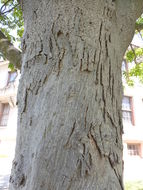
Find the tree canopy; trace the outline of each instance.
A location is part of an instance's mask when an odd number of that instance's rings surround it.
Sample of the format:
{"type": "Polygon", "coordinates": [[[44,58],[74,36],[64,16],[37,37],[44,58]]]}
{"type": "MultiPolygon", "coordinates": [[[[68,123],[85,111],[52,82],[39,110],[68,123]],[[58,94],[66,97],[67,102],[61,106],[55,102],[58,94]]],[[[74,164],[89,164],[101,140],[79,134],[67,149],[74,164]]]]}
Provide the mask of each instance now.
{"type": "Polygon", "coordinates": [[[12,70],[15,67],[19,69],[20,69],[21,61],[21,52],[19,49],[15,48],[13,44],[18,41],[19,42],[20,42],[23,34],[24,28],[24,23],[22,15],[22,11],[19,2],[16,0],[2,0],[0,6],[0,21],[1,19],[0,28],[0,52],[1,56],[5,59],[8,59],[10,63],[9,66],[12,70]]]}

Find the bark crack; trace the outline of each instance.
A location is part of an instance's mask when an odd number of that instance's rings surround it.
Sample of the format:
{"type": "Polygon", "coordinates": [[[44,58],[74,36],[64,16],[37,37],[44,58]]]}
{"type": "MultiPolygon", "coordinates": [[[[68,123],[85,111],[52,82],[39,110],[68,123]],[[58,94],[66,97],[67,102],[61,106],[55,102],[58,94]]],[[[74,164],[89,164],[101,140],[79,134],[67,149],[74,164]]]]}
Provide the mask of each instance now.
{"type": "Polygon", "coordinates": [[[64,146],[65,148],[69,146],[70,140],[75,130],[76,126],[76,120],[73,124],[71,131],[68,137],[68,139],[64,146]]]}
{"type": "Polygon", "coordinates": [[[117,167],[115,167],[110,158],[110,156],[108,159],[111,166],[114,171],[115,175],[117,178],[119,182],[121,189],[124,190],[124,187],[122,178],[119,174],[118,169],[117,171],[117,167]]]}
{"type": "Polygon", "coordinates": [[[62,62],[64,58],[65,54],[65,49],[62,49],[62,51],[59,56],[60,58],[58,64],[58,71],[57,76],[59,76],[62,66],[62,62]]]}
{"type": "Polygon", "coordinates": [[[87,118],[88,106],[86,107],[85,118],[85,127],[86,129],[87,122],[87,118]]]}
{"type": "Polygon", "coordinates": [[[95,148],[96,147],[98,151],[100,156],[102,157],[103,153],[96,140],[94,136],[93,135],[91,129],[92,131],[92,124],[91,124],[88,135],[90,140],[91,140],[91,142],[94,146],[95,144],[95,148]]]}

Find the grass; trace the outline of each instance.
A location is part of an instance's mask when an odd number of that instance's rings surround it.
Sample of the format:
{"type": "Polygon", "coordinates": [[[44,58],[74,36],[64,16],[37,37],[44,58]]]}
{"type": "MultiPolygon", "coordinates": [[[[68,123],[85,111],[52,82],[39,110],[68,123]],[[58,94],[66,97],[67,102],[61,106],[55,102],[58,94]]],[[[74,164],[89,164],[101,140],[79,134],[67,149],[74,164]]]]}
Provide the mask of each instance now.
{"type": "Polygon", "coordinates": [[[1,154],[0,153],[0,158],[7,158],[8,156],[9,155],[1,154]]]}
{"type": "Polygon", "coordinates": [[[143,190],[143,181],[132,181],[130,182],[126,182],[125,185],[125,190],[143,190]]]}

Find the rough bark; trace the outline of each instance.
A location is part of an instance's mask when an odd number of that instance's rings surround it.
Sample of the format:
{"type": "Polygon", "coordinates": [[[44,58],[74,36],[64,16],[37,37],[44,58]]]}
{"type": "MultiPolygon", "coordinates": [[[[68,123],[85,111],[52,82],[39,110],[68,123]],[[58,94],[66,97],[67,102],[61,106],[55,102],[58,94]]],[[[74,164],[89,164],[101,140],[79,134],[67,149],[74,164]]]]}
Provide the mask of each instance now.
{"type": "Polygon", "coordinates": [[[64,0],[60,1],[56,0],[51,1],[45,0],[40,1],[36,0],[25,0],[23,4],[24,17],[25,21],[25,31],[23,45],[23,57],[22,74],[19,87],[18,98],[19,111],[18,120],[18,131],[16,153],[10,180],[10,190],[99,190],[123,190],[122,171],[123,173],[122,154],[122,130],[121,101],[122,97],[121,66],[122,58],[126,49],[132,38],[134,31],[134,24],[136,19],[139,15],[143,6],[142,0],[125,0],[127,1],[119,0],[114,1],[108,0],[71,0],[73,1],[64,0]]]}
{"type": "Polygon", "coordinates": [[[13,46],[13,45],[6,37],[2,32],[1,30],[0,32],[0,52],[4,55],[6,59],[10,61],[10,63],[11,63],[16,67],[14,68],[20,69],[21,67],[21,53],[18,49],[13,46]]]}

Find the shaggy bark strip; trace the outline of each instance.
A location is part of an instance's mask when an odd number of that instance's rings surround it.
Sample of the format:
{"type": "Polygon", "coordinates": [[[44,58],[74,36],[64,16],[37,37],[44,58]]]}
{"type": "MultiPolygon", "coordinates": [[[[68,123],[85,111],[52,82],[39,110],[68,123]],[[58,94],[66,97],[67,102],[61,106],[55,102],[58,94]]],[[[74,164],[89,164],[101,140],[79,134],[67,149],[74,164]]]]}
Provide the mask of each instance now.
{"type": "Polygon", "coordinates": [[[118,0],[114,1],[108,0],[92,0],[52,1],[24,0],[23,5],[25,25],[23,62],[22,69],[22,73],[18,95],[19,112],[18,121],[18,135],[17,140],[16,153],[10,180],[10,190],[99,190],[123,190],[122,173],[122,128],[121,105],[122,95],[121,72],[121,66],[122,58],[127,47],[132,38],[134,29],[134,23],[137,16],[138,7],[143,7],[142,1],[118,0]]]}

